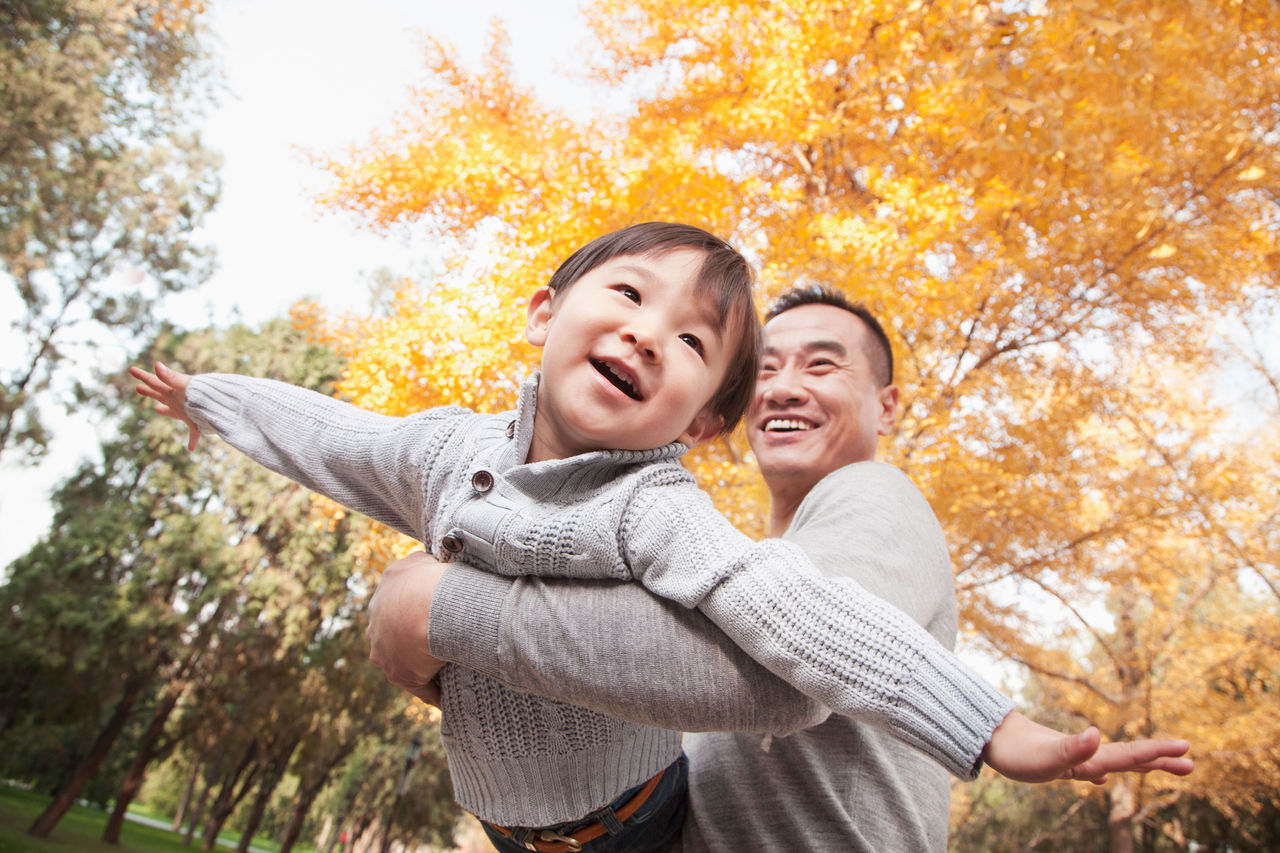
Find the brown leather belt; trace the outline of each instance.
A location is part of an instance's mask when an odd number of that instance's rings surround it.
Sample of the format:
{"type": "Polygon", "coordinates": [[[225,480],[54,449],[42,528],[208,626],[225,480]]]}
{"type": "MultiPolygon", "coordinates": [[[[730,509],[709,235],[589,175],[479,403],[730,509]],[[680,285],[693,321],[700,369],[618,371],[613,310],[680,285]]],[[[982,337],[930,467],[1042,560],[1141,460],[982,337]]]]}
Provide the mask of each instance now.
{"type": "MultiPolygon", "coordinates": [[[[525,849],[547,853],[573,853],[582,849],[583,845],[604,835],[607,831],[604,825],[598,820],[574,829],[573,833],[565,835],[550,829],[534,830],[524,842],[525,849]]],[[[619,822],[624,822],[636,812],[653,793],[665,773],[665,769],[652,778],[626,803],[614,812],[619,822]]],[[[486,822],[489,827],[510,838],[513,834],[510,829],[486,822]]]]}

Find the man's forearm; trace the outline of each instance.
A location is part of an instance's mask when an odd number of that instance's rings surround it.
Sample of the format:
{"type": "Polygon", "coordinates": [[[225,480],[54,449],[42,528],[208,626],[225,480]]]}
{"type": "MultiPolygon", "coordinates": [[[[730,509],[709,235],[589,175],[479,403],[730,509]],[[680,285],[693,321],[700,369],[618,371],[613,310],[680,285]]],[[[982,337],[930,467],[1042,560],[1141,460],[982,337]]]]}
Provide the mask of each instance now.
{"type": "Polygon", "coordinates": [[[515,688],[641,723],[686,731],[726,730],[783,734],[812,726],[826,718],[828,711],[755,662],[701,614],[658,598],[636,584],[601,581],[498,577],[461,564],[451,564],[436,589],[430,613],[430,647],[435,656],[481,671],[515,688]]]}

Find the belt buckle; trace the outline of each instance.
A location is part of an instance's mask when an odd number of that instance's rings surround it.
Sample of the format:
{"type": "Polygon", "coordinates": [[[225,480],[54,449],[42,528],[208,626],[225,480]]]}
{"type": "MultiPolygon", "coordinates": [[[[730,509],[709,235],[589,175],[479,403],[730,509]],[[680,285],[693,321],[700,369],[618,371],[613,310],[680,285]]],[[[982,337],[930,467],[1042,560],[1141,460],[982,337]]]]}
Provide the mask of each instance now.
{"type": "Polygon", "coordinates": [[[582,848],[582,842],[571,836],[564,835],[553,830],[547,829],[543,829],[538,832],[538,839],[545,842],[558,842],[566,844],[571,851],[580,851],[582,848]]]}

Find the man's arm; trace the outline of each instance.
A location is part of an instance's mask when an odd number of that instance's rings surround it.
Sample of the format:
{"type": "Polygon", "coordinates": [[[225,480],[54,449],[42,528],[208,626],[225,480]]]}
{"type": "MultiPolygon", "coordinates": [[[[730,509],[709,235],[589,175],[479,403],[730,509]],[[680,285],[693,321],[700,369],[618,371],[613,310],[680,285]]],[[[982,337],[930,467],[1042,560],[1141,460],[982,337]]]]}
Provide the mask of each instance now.
{"type": "MultiPolygon", "coordinates": [[[[461,564],[439,564],[425,554],[416,554],[392,567],[406,576],[395,577],[387,592],[399,601],[393,612],[377,613],[373,610],[388,578],[386,572],[371,609],[370,637],[374,662],[423,660],[424,651],[477,670],[516,689],[571,703],[632,721],[682,731],[729,730],[784,734],[820,723],[829,712],[756,663],[701,614],[655,597],[637,584],[563,579],[504,578],[461,564]],[[430,609],[430,625],[421,617],[430,609]],[[400,629],[389,627],[398,616],[400,629]]],[[[393,682],[412,688],[426,670],[408,665],[393,682]]]]}
{"type": "MultiPolygon", "coordinates": [[[[473,581],[492,588],[479,590],[472,613],[481,615],[476,624],[492,622],[483,612],[489,603],[501,611],[502,594],[493,597],[494,590],[503,590],[519,599],[515,581],[490,575],[460,564],[443,565],[421,551],[387,569],[371,607],[371,659],[385,668],[390,680],[429,700],[435,694],[426,684],[444,662],[430,658],[433,651],[426,642],[428,627],[421,614],[432,607],[431,596],[443,576],[464,599],[473,581]]],[[[1015,711],[1005,718],[983,750],[983,759],[998,772],[1017,781],[1036,782],[1069,779],[1102,783],[1109,773],[1160,770],[1184,776],[1194,768],[1191,760],[1183,757],[1189,747],[1185,740],[1157,739],[1100,745],[1096,728],[1068,736],[1033,722],[1015,711]]],[[[550,697],[574,702],[576,688],[564,686],[580,684],[589,702],[601,704],[597,710],[641,722],[665,725],[666,714],[637,702],[621,703],[612,689],[582,679],[573,669],[564,669],[564,681],[545,679],[550,697]]],[[[564,589],[549,593],[549,600],[564,599],[586,605],[591,599],[566,592],[591,586],[582,582],[552,582],[564,589]]],[[[668,691],[668,701],[680,708],[687,699],[677,691],[668,691]]],[[[745,730],[768,730],[756,718],[745,730]]],[[[759,685],[749,683],[740,686],[748,693],[759,685]]],[[[692,717],[701,714],[701,707],[686,710],[692,717]]],[[[608,644],[621,649],[626,646],[615,641],[608,644]]],[[[615,673],[626,677],[626,669],[615,669],[615,673]]],[[[532,578],[520,582],[542,583],[532,578]]]]}
{"type": "MultiPolygon", "coordinates": [[[[517,687],[589,705],[595,701],[609,713],[650,721],[652,709],[638,706],[650,701],[675,702],[689,695],[678,679],[687,669],[684,644],[676,644],[669,653],[674,669],[663,670],[664,656],[656,661],[636,654],[636,637],[671,635],[655,622],[634,621],[636,602],[644,602],[631,587],[596,585],[597,593],[577,599],[577,605],[566,609],[562,587],[587,590],[587,585],[530,580],[499,582],[494,588],[478,575],[468,581],[461,572],[440,585],[444,594],[432,608],[431,639],[438,653],[477,667],[517,687]],[[626,673],[641,673],[648,681],[665,678],[676,687],[673,694],[636,694],[626,673]],[[438,630],[440,622],[467,626],[463,634],[438,630]]],[[[978,738],[939,732],[951,722],[968,725],[963,719],[911,719],[907,739],[930,745],[948,743],[948,748],[930,749],[959,777],[972,775],[979,750],[993,767],[1014,779],[1041,780],[1077,772],[1076,778],[1095,778],[1123,770],[1163,769],[1177,773],[1191,772],[1190,762],[1176,757],[1187,751],[1185,742],[1168,740],[1106,745],[1099,750],[1096,732],[1069,737],[1037,725],[1016,714],[1007,716],[1007,698],[980,713],[983,731],[970,732],[978,738]],[[1094,764],[1081,764],[1097,751],[1094,764]]],[[[845,527],[849,547],[841,550],[847,559],[857,559],[858,531],[845,527]]],[[[990,690],[974,687],[968,701],[981,701],[990,690]]],[[[868,536],[864,547],[876,550],[884,540],[868,536]]],[[[741,637],[749,643],[750,628],[741,637]]],[[[727,615],[722,603],[719,616],[727,615]]]]}

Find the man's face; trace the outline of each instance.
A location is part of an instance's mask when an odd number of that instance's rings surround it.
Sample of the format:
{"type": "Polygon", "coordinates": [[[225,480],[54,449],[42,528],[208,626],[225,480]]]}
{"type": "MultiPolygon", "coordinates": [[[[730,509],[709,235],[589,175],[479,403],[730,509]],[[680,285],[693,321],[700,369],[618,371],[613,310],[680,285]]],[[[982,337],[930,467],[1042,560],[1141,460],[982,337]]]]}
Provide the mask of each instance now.
{"type": "Polygon", "coordinates": [[[879,387],[866,352],[873,339],[862,319],[844,309],[826,304],[803,305],[784,312],[765,324],[763,357],[751,409],[747,418],[748,439],[771,489],[787,480],[808,489],[836,469],[855,462],[871,460],[875,455],[878,435],[890,435],[895,423],[898,396],[896,386],[879,387]]]}
{"type": "Polygon", "coordinates": [[[529,461],[564,457],[599,449],[654,449],[678,440],[690,446],[717,434],[721,422],[707,407],[726,374],[730,348],[711,299],[694,293],[705,252],[682,248],[655,255],[617,257],[586,273],[557,301],[545,287],[531,299],[526,335],[532,344],[542,347],[542,376],[529,461]]]}

